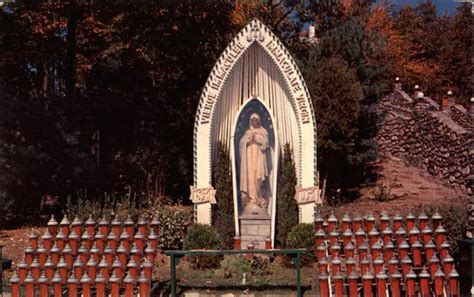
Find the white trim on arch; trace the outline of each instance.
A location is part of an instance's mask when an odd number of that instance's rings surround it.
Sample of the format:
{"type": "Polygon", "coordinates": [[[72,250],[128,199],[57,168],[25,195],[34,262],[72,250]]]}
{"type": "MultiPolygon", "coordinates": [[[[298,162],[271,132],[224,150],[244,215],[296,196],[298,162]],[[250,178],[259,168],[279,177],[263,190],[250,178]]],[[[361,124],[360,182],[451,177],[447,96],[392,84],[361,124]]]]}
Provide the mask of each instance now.
{"type": "MultiPolygon", "coordinates": [[[[288,51],[273,33],[263,24],[255,19],[248,24],[230,43],[218,60],[213,68],[202,93],[196,114],[194,134],[194,187],[203,188],[211,186],[212,164],[213,131],[215,123],[214,117],[216,104],[221,96],[222,89],[234,67],[247,50],[254,44],[260,45],[270,57],[273,62],[278,68],[286,86],[294,111],[296,119],[298,146],[292,149],[298,151],[296,160],[298,171],[298,186],[305,188],[317,186],[316,149],[316,125],[313,108],[310,96],[300,71],[288,51]]],[[[269,111],[273,110],[267,107],[269,111]]]]}

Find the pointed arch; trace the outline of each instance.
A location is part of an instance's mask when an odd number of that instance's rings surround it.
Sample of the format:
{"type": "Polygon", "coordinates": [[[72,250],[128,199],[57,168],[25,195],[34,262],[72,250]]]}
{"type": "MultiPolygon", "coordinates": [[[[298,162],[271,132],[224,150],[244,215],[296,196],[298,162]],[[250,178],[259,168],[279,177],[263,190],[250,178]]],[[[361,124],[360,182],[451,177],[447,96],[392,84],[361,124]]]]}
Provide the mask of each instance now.
{"type": "Polygon", "coordinates": [[[269,110],[275,118],[276,129],[280,139],[280,148],[288,141],[292,145],[298,180],[298,186],[303,188],[314,187],[317,183],[316,150],[316,125],[313,108],[309,93],[300,71],[288,51],[276,36],[263,24],[255,19],[242,29],[230,43],[218,59],[211,72],[201,95],[195,120],[194,139],[194,187],[199,188],[205,188],[211,186],[214,146],[217,140],[230,143],[233,131],[235,114],[250,97],[258,98],[266,104],[269,110]]]}

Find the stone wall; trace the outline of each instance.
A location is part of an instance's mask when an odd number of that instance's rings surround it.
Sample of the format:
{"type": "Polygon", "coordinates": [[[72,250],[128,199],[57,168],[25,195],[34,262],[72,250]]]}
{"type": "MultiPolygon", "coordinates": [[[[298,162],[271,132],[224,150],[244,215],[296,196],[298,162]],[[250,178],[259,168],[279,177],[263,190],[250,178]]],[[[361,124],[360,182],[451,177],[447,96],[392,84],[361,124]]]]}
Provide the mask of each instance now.
{"type": "Polygon", "coordinates": [[[455,105],[440,112],[440,106],[431,99],[422,95],[414,99],[398,87],[393,92],[380,101],[378,109],[383,119],[377,139],[380,154],[389,154],[402,158],[410,164],[426,169],[430,174],[444,181],[454,187],[458,187],[465,192],[471,194],[473,189],[470,182],[474,177],[474,168],[472,162],[474,154],[471,120],[469,112],[461,106],[455,105]]]}

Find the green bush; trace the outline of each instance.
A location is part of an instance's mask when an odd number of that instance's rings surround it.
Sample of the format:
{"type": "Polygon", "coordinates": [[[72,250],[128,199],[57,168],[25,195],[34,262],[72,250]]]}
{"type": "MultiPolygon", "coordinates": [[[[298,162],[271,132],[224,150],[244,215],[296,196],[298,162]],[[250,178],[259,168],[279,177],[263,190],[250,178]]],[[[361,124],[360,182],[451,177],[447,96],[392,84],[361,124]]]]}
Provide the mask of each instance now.
{"type": "Polygon", "coordinates": [[[233,245],[233,237],[235,233],[234,218],[234,208],[232,190],[232,182],[230,170],[231,166],[230,158],[226,148],[221,142],[218,145],[216,165],[213,170],[213,178],[216,191],[216,201],[217,199],[216,209],[214,213],[214,225],[217,231],[221,234],[223,243],[229,250],[233,245]]]}
{"type": "Polygon", "coordinates": [[[285,247],[288,232],[290,231],[292,227],[298,224],[299,212],[297,203],[295,199],[295,187],[297,183],[296,172],[291,152],[291,148],[289,144],[286,144],[283,154],[280,156],[280,160],[278,168],[277,194],[276,217],[276,239],[278,247],[285,247]]]}
{"type": "MultiPolygon", "coordinates": [[[[195,224],[189,228],[184,241],[184,247],[186,250],[201,249],[222,249],[223,246],[221,236],[213,227],[206,225],[199,224],[195,224]]],[[[219,264],[223,256],[192,256],[188,258],[193,267],[199,269],[214,268],[219,267],[219,264]]]]}
{"type": "Polygon", "coordinates": [[[311,224],[298,224],[292,228],[288,235],[286,243],[287,248],[292,248],[294,249],[299,248],[303,248],[307,249],[307,253],[302,256],[302,264],[306,266],[310,265],[314,262],[315,258],[315,237],[314,226],[311,224]]]}
{"type": "Polygon", "coordinates": [[[225,255],[223,260],[221,261],[220,266],[223,271],[226,278],[235,277],[242,278],[244,273],[250,273],[252,263],[245,258],[244,256],[240,255],[225,255]]]}
{"type": "Polygon", "coordinates": [[[157,210],[157,215],[161,223],[159,235],[160,248],[165,250],[174,249],[182,249],[187,226],[190,220],[186,211],[179,207],[169,206],[164,206],[157,210]]]}

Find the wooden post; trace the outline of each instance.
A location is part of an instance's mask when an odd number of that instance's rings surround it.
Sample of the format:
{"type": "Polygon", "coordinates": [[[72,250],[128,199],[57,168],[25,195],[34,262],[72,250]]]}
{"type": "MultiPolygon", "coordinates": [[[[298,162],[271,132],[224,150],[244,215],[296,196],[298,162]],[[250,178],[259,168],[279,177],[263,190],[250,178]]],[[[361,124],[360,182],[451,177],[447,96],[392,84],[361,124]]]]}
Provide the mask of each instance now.
{"type": "Polygon", "coordinates": [[[341,266],[342,262],[340,258],[338,257],[336,257],[332,259],[331,264],[331,270],[333,275],[335,275],[340,272],[341,272],[341,266]]]}
{"type": "Polygon", "coordinates": [[[354,249],[355,249],[354,245],[350,240],[344,247],[344,254],[345,258],[350,258],[354,257],[354,249]]]}
{"type": "Polygon", "coordinates": [[[420,230],[422,230],[428,225],[429,217],[425,214],[427,213],[423,212],[418,216],[418,219],[420,230]]]}
{"type": "Polygon", "coordinates": [[[154,263],[157,254],[157,250],[149,245],[148,244],[145,250],[145,256],[146,260],[148,260],[153,263],[154,263]]]}
{"type": "Polygon", "coordinates": [[[41,236],[43,246],[44,246],[47,251],[49,251],[50,250],[52,246],[53,236],[49,231],[49,229],[46,229],[45,233],[41,236]]]}
{"type": "MultiPolygon", "coordinates": [[[[70,231],[70,224],[71,224],[67,216],[65,215],[61,221],[60,224],[60,229],[57,235],[60,233],[62,233],[62,235],[68,236],[70,231]]],[[[57,237],[56,238],[57,240],[57,237]]]]}
{"type": "Polygon", "coordinates": [[[358,214],[357,213],[354,217],[352,222],[353,226],[353,230],[357,231],[356,232],[361,229],[362,229],[363,218],[358,214]]]}
{"type": "Polygon", "coordinates": [[[397,258],[394,255],[389,261],[388,268],[389,266],[389,272],[392,274],[398,271],[398,266],[399,262],[397,258]]]}
{"type": "Polygon", "coordinates": [[[146,274],[142,271],[138,280],[139,285],[140,297],[149,297],[150,295],[150,281],[151,279],[145,275],[146,274]]]}
{"type": "Polygon", "coordinates": [[[431,295],[430,288],[430,284],[429,284],[431,276],[428,272],[424,266],[423,270],[422,270],[419,275],[420,283],[420,292],[422,297],[430,297],[431,295]]]}
{"type": "Polygon", "coordinates": [[[362,277],[363,285],[364,297],[372,297],[372,281],[374,277],[373,276],[369,271],[368,271],[364,273],[362,277]]]}
{"type": "Polygon", "coordinates": [[[94,236],[95,232],[96,223],[92,217],[92,215],[91,214],[84,224],[85,226],[86,232],[92,237],[94,236]]]}
{"type": "Polygon", "coordinates": [[[382,238],[384,245],[386,245],[390,242],[392,241],[393,233],[393,231],[388,227],[386,227],[386,228],[382,230],[382,238]]]}
{"type": "Polygon", "coordinates": [[[337,229],[338,221],[334,213],[331,213],[327,220],[328,224],[328,231],[329,233],[337,229]]]}
{"type": "Polygon", "coordinates": [[[107,282],[110,276],[109,275],[109,268],[112,266],[108,264],[108,263],[104,256],[103,256],[101,261],[98,266],[98,270],[99,270],[98,274],[96,278],[98,278],[99,273],[104,280],[104,282],[107,282]]]}
{"type": "Polygon", "coordinates": [[[435,285],[435,296],[438,297],[443,297],[444,295],[444,280],[445,276],[440,267],[438,269],[435,274],[435,281],[434,279],[435,285]]]}
{"type": "Polygon", "coordinates": [[[428,224],[423,230],[422,228],[422,240],[424,245],[425,245],[432,240],[433,231],[432,230],[429,226],[428,224]]]}
{"type": "Polygon", "coordinates": [[[64,257],[61,256],[60,260],[57,266],[57,269],[62,280],[62,283],[66,283],[68,278],[68,272],[69,268],[66,262],[65,261],[64,257]]]}
{"type": "Polygon", "coordinates": [[[325,272],[323,272],[318,275],[318,276],[320,291],[320,296],[323,297],[329,297],[329,275],[325,272]]]}
{"type": "Polygon", "coordinates": [[[130,258],[130,260],[126,267],[127,267],[128,271],[128,272],[132,277],[133,279],[137,279],[138,277],[138,263],[132,258],[130,258]]]}
{"type": "Polygon", "coordinates": [[[343,297],[344,293],[344,289],[343,291],[344,285],[344,278],[343,274],[339,271],[334,275],[335,291],[335,297],[343,297]]]}
{"type": "Polygon", "coordinates": [[[17,274],[15,270],[13,273],[13,274],[9,280],[11,287],[11,297],[20,297],[21,290],[20,289],[20,279],[17,274]]]}
{"type": "Polygon", "coordinates": [[[398,213],[393,218],[393,228],[396,233],[402,226],[403,221],[403,217],[402,215],[398,213]]]}
{"type": "Polygon", "coordinates": [[[134,225],[135,225],[130,215],[128,215],[128,216],[124,223],[124,229],[131,239],[132,237],[133,239],[134,231],[134,225]]]}
{"type": "Polygon", "coordinates": [[[454,268],[454,260],[449,253],[443,258],[443,268],[445,273],[449,275],[450,273],[454,268]]]}
{"type": "Polygon", "coordinates": [[[23,259],[18,265],[18,273],[19,283],[22,285],[27,275],[28,269],[28,265],[23,259]]]}
{"type": "Polygon", "coordinates": [[[418,240],[414,242],[411,247],[412,249],[413,263],[415,267],[420,267],[422,263],[422,257],[421,252],[423,247],[421,243],[418,240]]]}
{"type": "Polygon", "coordinates": [[[401,297],[401,289],[400,287],[402,275],[398,272],[393,272],[395,273],[392,273],[390,278],[391,284],[391,296],[394,297],[401,297]]]}
{"type": "Polygon", "coordinates": [[[361,260],[360,265],[360,271],[363,277],[367,272],[371,271],[370,270],[370,261],[366,256],[365,258],[361,260]]]}
{"type": "Polygon", "coordinates": [[[346,258],[346,272],[349,276],[354,270],[355,272],[355,266],[356,262],[354,258],[350,257],[352,258],[346,258]]]}
{"type": "Polygon", "coordinates": [[[25,250],[25,261],[27,265],[31,265],[33,261],[35,256],[36,250],[32,245],[29,245],[25,250]]]}
{"type": "Polygon", "coordinates": [[[413,227],[409,232],[409,243],[412,245],[417,241],[420,235],[420,233],[419,229],[415,226],[413,226],[413,227]]]}
{"type": "Polygon", "coordinates": [[[335,243],[336,244],[331,245],[330,249],[331,251],[331,257],[333,258],[338,257],[340,256],[340,252],[341,246],[340,248],[339,244],[335,243]]]}
{"type": "MultiPolygon", "coordinates": [[[[80,219],[76,216],[72,222],[71,225],[72,228],[71,232],[74,231],[77,236],[81,236],[82,234],[82,223],[80,219]]],[[[69,234],[68,237],[70,234],[69,232],[69,234]]]]}
{"type": "Polygon", "coordinates": [[[387,213],[383,211],[380,217],[380,230],[384,231],[385,229],[390,228],[390,219],[387,213]]]}
{"type": "Polygon", "coordinates": [[[74,255],[76,255],[79,247],[78,244],[79,246],[80,237],[76,234],[74,230],[70,233],[70,234],[68,238],[68,243],[71,250],[71,253],[74,255]]]}
{"type": "Polygon", "coordinates": [[[148,237],[148,244],[152,247],[156,249],[158,249],[158,233],[155,233],[154,229],[150,229],[150,231],[148,237]]]}
{"type": "Polygon", "coordinates": [[[100,233],[101,233],[106,236],[107,235],[109,234],[110,230],[109,225],[110,227],[110,223],[107,219],[105,215],[104,215],[100,221],[99,220],[98,226],[99,224],[99,229],[100,233]]]}
{"type": "Polygon", "coordinates": [[[359,277],[358,273],[354,270],[349,274],[348,280],[349,278],[349,297],[358,297],[358,281],[359,277]]]}
{"type": "Polygon", "coordinates": [[[106,295],[106,280],[102,274],[100,270],[95,280],[96,287],[96,291],[97,297],[105,297],[106,295]]]}
{"type": "Polygon", "coordinates": [[[40,293],[40,297],[49,297],[48,279],[47,279],[45,271],[44,270],[41,274],[40,278],[37,281],[39,288],[40,293]]]}
{"type": "Polygon", "coordinates": [[[36,297],[35,290],[35,279],[34,279],[31,271],[29,271],[24,281],[25,287],[25,296],[28,297],[36,297]]]}
{"type": "Polygon", "coordinates": [[[272,242],[271,238],[267,237],[265,241],[265,249],[272,249],[272,242]]]}
{"type": "Polygon", "coordinates": [[[345,213],[342,218],[341,229],[344,233],[345,232],[348,230],[350,231],[350,229],[352,226],[352,220],[348,214],[346,213],[345,213]]]}
{"type": "Polygon", "coordinates": [[[360,247],[365,241],[366,233],[360,228],[355,232],[356,242],[356,248],[359,249],[360,249],[360,247]]]}
{"type": "Polygon", "coordinates": [[[47,227],[50,234],[54,237],[55,237],[58,231],[58,223],[55,219],[55,218],[53,214],[47,224],[47,227]]]}
{"type": "Polygon", "coordinates": [[[327,257],[325,255],[323,258],[318,261],[318,269],[319,273],[325,272],[328,273],[328,267],[329,261],[327,257]]]}
{"type": "Polygon", "coordinates": [[[97,263],[95,262],[93,257],[90,257],[89,261],[86,264],[86,269],[87,273],[91,280],[96,278],[97,274],[97,263]]]}
{"type": "Polygon", "coordinates": [[[406,231],[402,228],[404,227],[401,227],[395,232],[396,242],[398,246],[404,241],[405,241],[406,231]]]}
{"type": "Polygon", "coordinates": [[[125,297],[134,297],[134,292],[135,280],[129,272],[123,281],[125,285],[125,297]]]}
{"type": "Polygon", "coordinates": [[[415,297],[416,295],[415,283],[416,275],[413,271],[414,270],[410,270],[408,274],[404,277],[406,277],[406,296],[409,297],[415,297]]]}
{"type": "Polygon", "coordinates": [[[149,261],[146,258],[145,261],[141,264],[142,270],[147,278],[152,279],[153,270],[154,266],[153,262],[149,261]]]}
{"type": "Polygon", "coordinates": [[[139,233],[140,232],[145,238],[148,234],[148,223],[146,219],[142,216],[140,216],[137,223],[139,233]]]}
{"type": "Polygon", "coordinates": [[[388,277],[383,270],[376,274],[377,284],[377,297],[388,297],[386,291],[387,293],[387,281],[388,277]]]}
{"type": "Polygon", "coordinates": [[[80,279],[81,279],[84,273],[84,264],[79,257],[77,257],[73,265],[73,271],[75,278],[80,279]]]}
{"type": "Polygon", "coordinates": [[[415,226],[416,216],[412,213],[410,211],[406,217],[406,221],[407,231],[410,232],[415,226]]]}
{"type": "Polygon", "coordinates": [[[115,273],[115,271],[114,271],[111,276],[109,280],[111,285],[111,297],[119,297],[120,286],[121,280],[115,273]]]}
{"type": "Polygon", "coordinates": [[[80,281],[82,288],[83,297],[91,297],[92,295],[91,288],[92,284],[92,280],[89,276],[86,270],[84,273],[80,281]]]}
{"type": "Polygon", "coordinates": [[[120,236],[122,227],[122,222],[116,217],[115,217],[111,224],[111,232],[113,232],[117,238],[120,236]]]}
{"type": "Polygon", "coordinates": [[[389,242],[385,244],[384,249],[385,252],[384,257],[385,262],[387,262],[387,264],[394,255],[395,246],[393,245],[392,241],[389,241],[389,242]]]}
{"type": "Polygon", "coordinates": [[[322,244],[318,246],[317,246],[316,250],[317,250],[316,252],[318,261],[322,259],[322,258],[326,256],[327,249],[325,244],[324,243],[322,244]]]}
{"type": "MultiPolygon", "coordinates": [[[[234,250],[240,250],[241,248],[241,239],[239,235],[236,235],[234,238],[234,250]]],[[[152,242],[149,237],[148,241],[149,239],[149,246],[151,247],[153,246],[152,242]]]]}
{"type": "Polygon", "coordinates": [[[124,279],[123,278],[124,268],[125,267],[122,263],[118,258],[119,257],[115,257],[115,259],[112,265],[112,274],[120,280],[124,279]]]}
{"type": "Polygon", "coordinates": [[[52,282],[53,288],[53,293],[54,297],[62,297],[62,288],[63,280],[60,275],[58,271],[56,271],[51,282],[52,282]]]}
{"type": "Polygon", "coordinates": [[[79,282],[77,278],[74,277],[74,273],[73,275],[72,273],[67,281],[68,285],[69,297],[78,297],[78,286],[79,282]]]}
{"type": "Polygon", "coordinates": [[[142,253],[143,253],[145,247],[144,246],[145,241],[145,237],[140,231],[140,229],[139,228],[137,232],[134,236],[134,243],[137,249],[142,253]]]}
{"type": "Polygon", "coordinates": [[[452,297],[456,297],[460,296],[459,289],[459,275],[455,269],[453,267],[452,269],[448,275],[449,293],[450,295],[448,296],[452,297]]]}
{"type": "Polygon", "coordinates": [[[371,247],[375,245],[378,242],[380,234],[378,230],[375,227],[371,229],[369,233],[369,242],[371,247]]]}
{"type": "Polygon", "coordinates": [[[38,247],[38,235],[36,234],[30,234],[29,237],[29,242],[28,246],[29,246],[34,250],[36,250],[38,247]]]}
{"type": "Polygon", "coordinates": [[[372,213],[369,213],[366,218],[365,221],[365,232],[369,233],[371,230],[375,228],[375,218],[372,213]]]}

